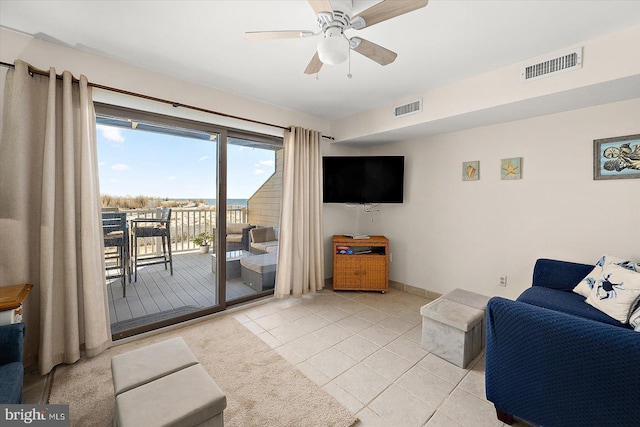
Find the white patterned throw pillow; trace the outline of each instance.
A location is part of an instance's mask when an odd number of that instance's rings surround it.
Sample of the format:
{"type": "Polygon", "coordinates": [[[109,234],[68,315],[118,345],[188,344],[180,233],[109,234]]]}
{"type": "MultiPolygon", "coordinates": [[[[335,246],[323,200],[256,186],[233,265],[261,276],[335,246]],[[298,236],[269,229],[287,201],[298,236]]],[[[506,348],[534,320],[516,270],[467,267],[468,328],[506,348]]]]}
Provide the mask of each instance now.
{"type": "Polygon", "coordinates": [[[624,324],[629,322],[630,313],[637,303],[640,296],[640,273],[615,264],[607,264],[602,270],[601,274],[595,277],[595,282],[585,302],[624,324]]]}
{"type": "Polygon", "coordinates": [[[603,269],[610,264],[614,264],[636,272],[640,272],[640,263],[637,263],[626,260],[610,255],[603,255],[596,264],[594,268],[573,290],[573,292],[577,293],[586,298],[588,297],[596,281],[602,274],[603,269]]]}

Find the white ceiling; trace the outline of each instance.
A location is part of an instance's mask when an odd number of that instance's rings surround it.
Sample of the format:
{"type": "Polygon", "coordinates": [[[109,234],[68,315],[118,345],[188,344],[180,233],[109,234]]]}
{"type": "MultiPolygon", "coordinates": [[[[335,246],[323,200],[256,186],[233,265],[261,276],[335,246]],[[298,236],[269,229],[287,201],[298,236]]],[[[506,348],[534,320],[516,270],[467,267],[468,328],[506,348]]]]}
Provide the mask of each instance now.
{"type": "MultiPolygon", "coordinates": [[[[314,53],[319,38],[258,41],[248,41],[243,38],[244,31],[279,30],[317,30],[316,17],[306,0],[272,1],[261,0],[209,1],[20,1],[0,0],[0,25],[52,41],[196,83],[331,120],[346,116],[555,50],[614,31],[640,24],[640,1],[514,0],[489,1],[431,0],[427,7],[359,31],[349,29],[348,36],[357,35],[399,53],[396,61],[385,68],[353,51],[351,62],[352,79],[348,79],[349,65],[324,66],[318,77],[302,73],[314,53]]],[[[377,0],[354,0],[354,13],[376,4],[377,0]]]]}

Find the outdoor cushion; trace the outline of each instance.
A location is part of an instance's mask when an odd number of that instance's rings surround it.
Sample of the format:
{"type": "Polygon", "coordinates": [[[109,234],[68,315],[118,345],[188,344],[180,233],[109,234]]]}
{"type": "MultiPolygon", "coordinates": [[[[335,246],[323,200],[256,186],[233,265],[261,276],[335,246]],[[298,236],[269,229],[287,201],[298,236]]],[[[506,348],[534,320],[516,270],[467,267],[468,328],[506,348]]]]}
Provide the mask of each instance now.
{"type": "Polygon", "coordinates": [[[248,223],[228,223],[227,226],[227,234],[238,234],[242,236],[243,229],[252,226],[248,223]]]}
{"type": "Polygon", "coordinates": [[[273,227],[264,227],[262,228],[255,228],[250,231],[251,237],[251,242],[259,243],[263,242],[272,241],[277,241],[275,230],[273,227]]]}
{"type": "Polygon", "coordinates": [[[249,231],[251,236],[250,243],[251,248],[258,250],[262,252],[272,253],[276,253],[278,249],[278,230],[273,227],[264,227],[260,228],[255,228],[249,231]]]}
{"type": "Polygon", "coordinates": [[[279,242],[277,241],[269,241],[267,242],[251,243],[251,247],[260,251],[270,253],[276,253],[278,249],[278,246],[279,242]]]}
{"type": "Polygon", "coordinates": [[[276,271],[277,257],[277,253],[268,253],[264,254],[260,254],[258,255],[250,254],[240,260],[241,266],[254,271],[259,274],[263,274],[276,271]]]}
{"type": "Polygon", "coordinates": [[[226,241],[229,242],[233,242],[237,243],[242,242],[242,234],[228,234],[226,238],[226,241]]]}

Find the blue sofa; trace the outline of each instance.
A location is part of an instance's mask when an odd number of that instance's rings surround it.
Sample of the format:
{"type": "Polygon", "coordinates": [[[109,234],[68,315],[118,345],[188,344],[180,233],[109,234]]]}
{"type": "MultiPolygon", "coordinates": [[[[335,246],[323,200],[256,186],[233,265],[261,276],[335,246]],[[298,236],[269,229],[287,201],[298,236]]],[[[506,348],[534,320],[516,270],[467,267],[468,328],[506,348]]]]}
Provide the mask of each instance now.
{"type": "Polygon", "coordinates": [[[499,420],[511,424],[513,416],[538,425],[547,426],[640,426],[640,333],[599,311],[585,302],[585,298],[573,292],[574,288],[595,266],[539,258],[534,268],[533,286],[525,291],[514,301],[498,297],[492,298],[487,304],[486,381],[487,399],[494,403],[499,420]]]}
{"type": "Polygon", "coordinates": [[[22,400],[23,377],[24,373],[23,362],[23,343],[25,331],[25,327],[24,323],[17,323],[0,326],[0,404],[20,404],[22,400]]]}

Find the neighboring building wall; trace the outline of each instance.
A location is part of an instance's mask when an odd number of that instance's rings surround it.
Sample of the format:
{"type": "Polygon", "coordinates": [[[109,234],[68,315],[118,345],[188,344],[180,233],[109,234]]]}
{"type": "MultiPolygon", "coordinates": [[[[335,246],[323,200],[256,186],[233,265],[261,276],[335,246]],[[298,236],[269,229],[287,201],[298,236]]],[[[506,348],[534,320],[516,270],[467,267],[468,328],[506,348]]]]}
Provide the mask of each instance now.
{"type": "Polygon", "coordinates": [[[279,227],[282,195],[283,157],[283,149],[276,151],[276,159],[275,171],[267,181],[249,198],[247,203],[248,213],[248,219],[250,224],[262,227],[279,227]]]}

